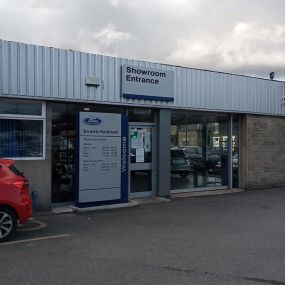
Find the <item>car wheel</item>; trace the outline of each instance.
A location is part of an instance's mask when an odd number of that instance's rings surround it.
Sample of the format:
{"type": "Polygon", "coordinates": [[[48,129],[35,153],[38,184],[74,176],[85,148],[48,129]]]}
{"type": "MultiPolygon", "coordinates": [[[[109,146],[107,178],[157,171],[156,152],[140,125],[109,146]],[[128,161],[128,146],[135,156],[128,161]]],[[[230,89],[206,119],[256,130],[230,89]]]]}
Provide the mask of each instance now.
{"type": "Polygon", "coordinates": [[[190,174],[189,173],[188,171],[183,171],[185,172],[181,172],[180,175],[182,177],[186,177],[190,174]]]}
{"type": "Polygon", "coordinates": [[[1,206],[0,207],[0,243],[5,241],[11,238],[15,232],[17,227],[17,219],[15,213],[11,210],[5,207],[1,206]]]}

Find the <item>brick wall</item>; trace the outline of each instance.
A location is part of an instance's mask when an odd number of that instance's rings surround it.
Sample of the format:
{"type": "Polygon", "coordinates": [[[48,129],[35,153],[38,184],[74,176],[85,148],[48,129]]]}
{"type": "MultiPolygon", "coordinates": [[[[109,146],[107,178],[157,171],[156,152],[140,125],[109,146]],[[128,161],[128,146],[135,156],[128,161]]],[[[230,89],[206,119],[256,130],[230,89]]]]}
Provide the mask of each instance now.
{"type": "Polygon", "coordinates": [[[258,189],[285,186],[285,118],[279,117],[252,115],[246,115],[247,139],[247,145],[246,149],[247,155],[247,179],[246,188],[251,189],[258,189]]]}

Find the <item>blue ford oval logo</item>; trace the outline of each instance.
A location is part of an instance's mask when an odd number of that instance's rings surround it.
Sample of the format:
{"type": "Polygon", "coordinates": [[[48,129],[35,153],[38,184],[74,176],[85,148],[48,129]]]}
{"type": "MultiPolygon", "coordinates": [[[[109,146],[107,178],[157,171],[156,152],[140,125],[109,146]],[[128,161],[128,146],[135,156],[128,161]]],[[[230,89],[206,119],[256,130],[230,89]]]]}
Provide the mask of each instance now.
{"type": "Polygon", "coordinates": [[[88,117],[83,120],[83,121],[85,124],[92,125],[97,125],[101,124],[102,120],[96,117],[88,117]]]}

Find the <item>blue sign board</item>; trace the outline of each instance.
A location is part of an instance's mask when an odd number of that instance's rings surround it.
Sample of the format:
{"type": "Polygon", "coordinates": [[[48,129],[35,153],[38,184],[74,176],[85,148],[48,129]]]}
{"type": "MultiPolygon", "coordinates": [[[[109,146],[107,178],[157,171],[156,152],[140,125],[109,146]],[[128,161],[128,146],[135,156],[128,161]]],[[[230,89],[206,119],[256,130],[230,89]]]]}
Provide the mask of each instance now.
{"type": "Polygon", "coordinates": [[[80,207],[87,207],[87,206],[128,202],[128,119],[127,115],[108,113],[81,112],[78,114],[77,131],[77,159],[76,192],[76,205],[80,207]]]}

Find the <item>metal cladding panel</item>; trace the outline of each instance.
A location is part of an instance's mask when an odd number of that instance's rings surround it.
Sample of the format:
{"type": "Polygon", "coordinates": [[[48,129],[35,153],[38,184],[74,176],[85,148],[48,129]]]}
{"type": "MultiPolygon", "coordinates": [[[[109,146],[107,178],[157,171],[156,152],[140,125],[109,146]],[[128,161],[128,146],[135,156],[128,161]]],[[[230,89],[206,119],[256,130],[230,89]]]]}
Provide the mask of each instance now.
{"type": "Polygon", "coordinates": [[[80,52],[5,41],[0,39],[0,96],[10,96],[15,97],[60,100],[106,103],[117,103],[127,105],[134,105],[181,108],[197,110],[212,110],[219,111],[285,115],[285,82],[281,82],[237,75],[168,65],[150,62],[118,58],[80,52]],[[166,102],[137,99],[127,99],[121,97],[121,67],[124,64],[142,67],[174,71],[174,102],[166,102]],[[85,85],[86,76],[99,78],[102,83],[97,87],[85,85]]]}

